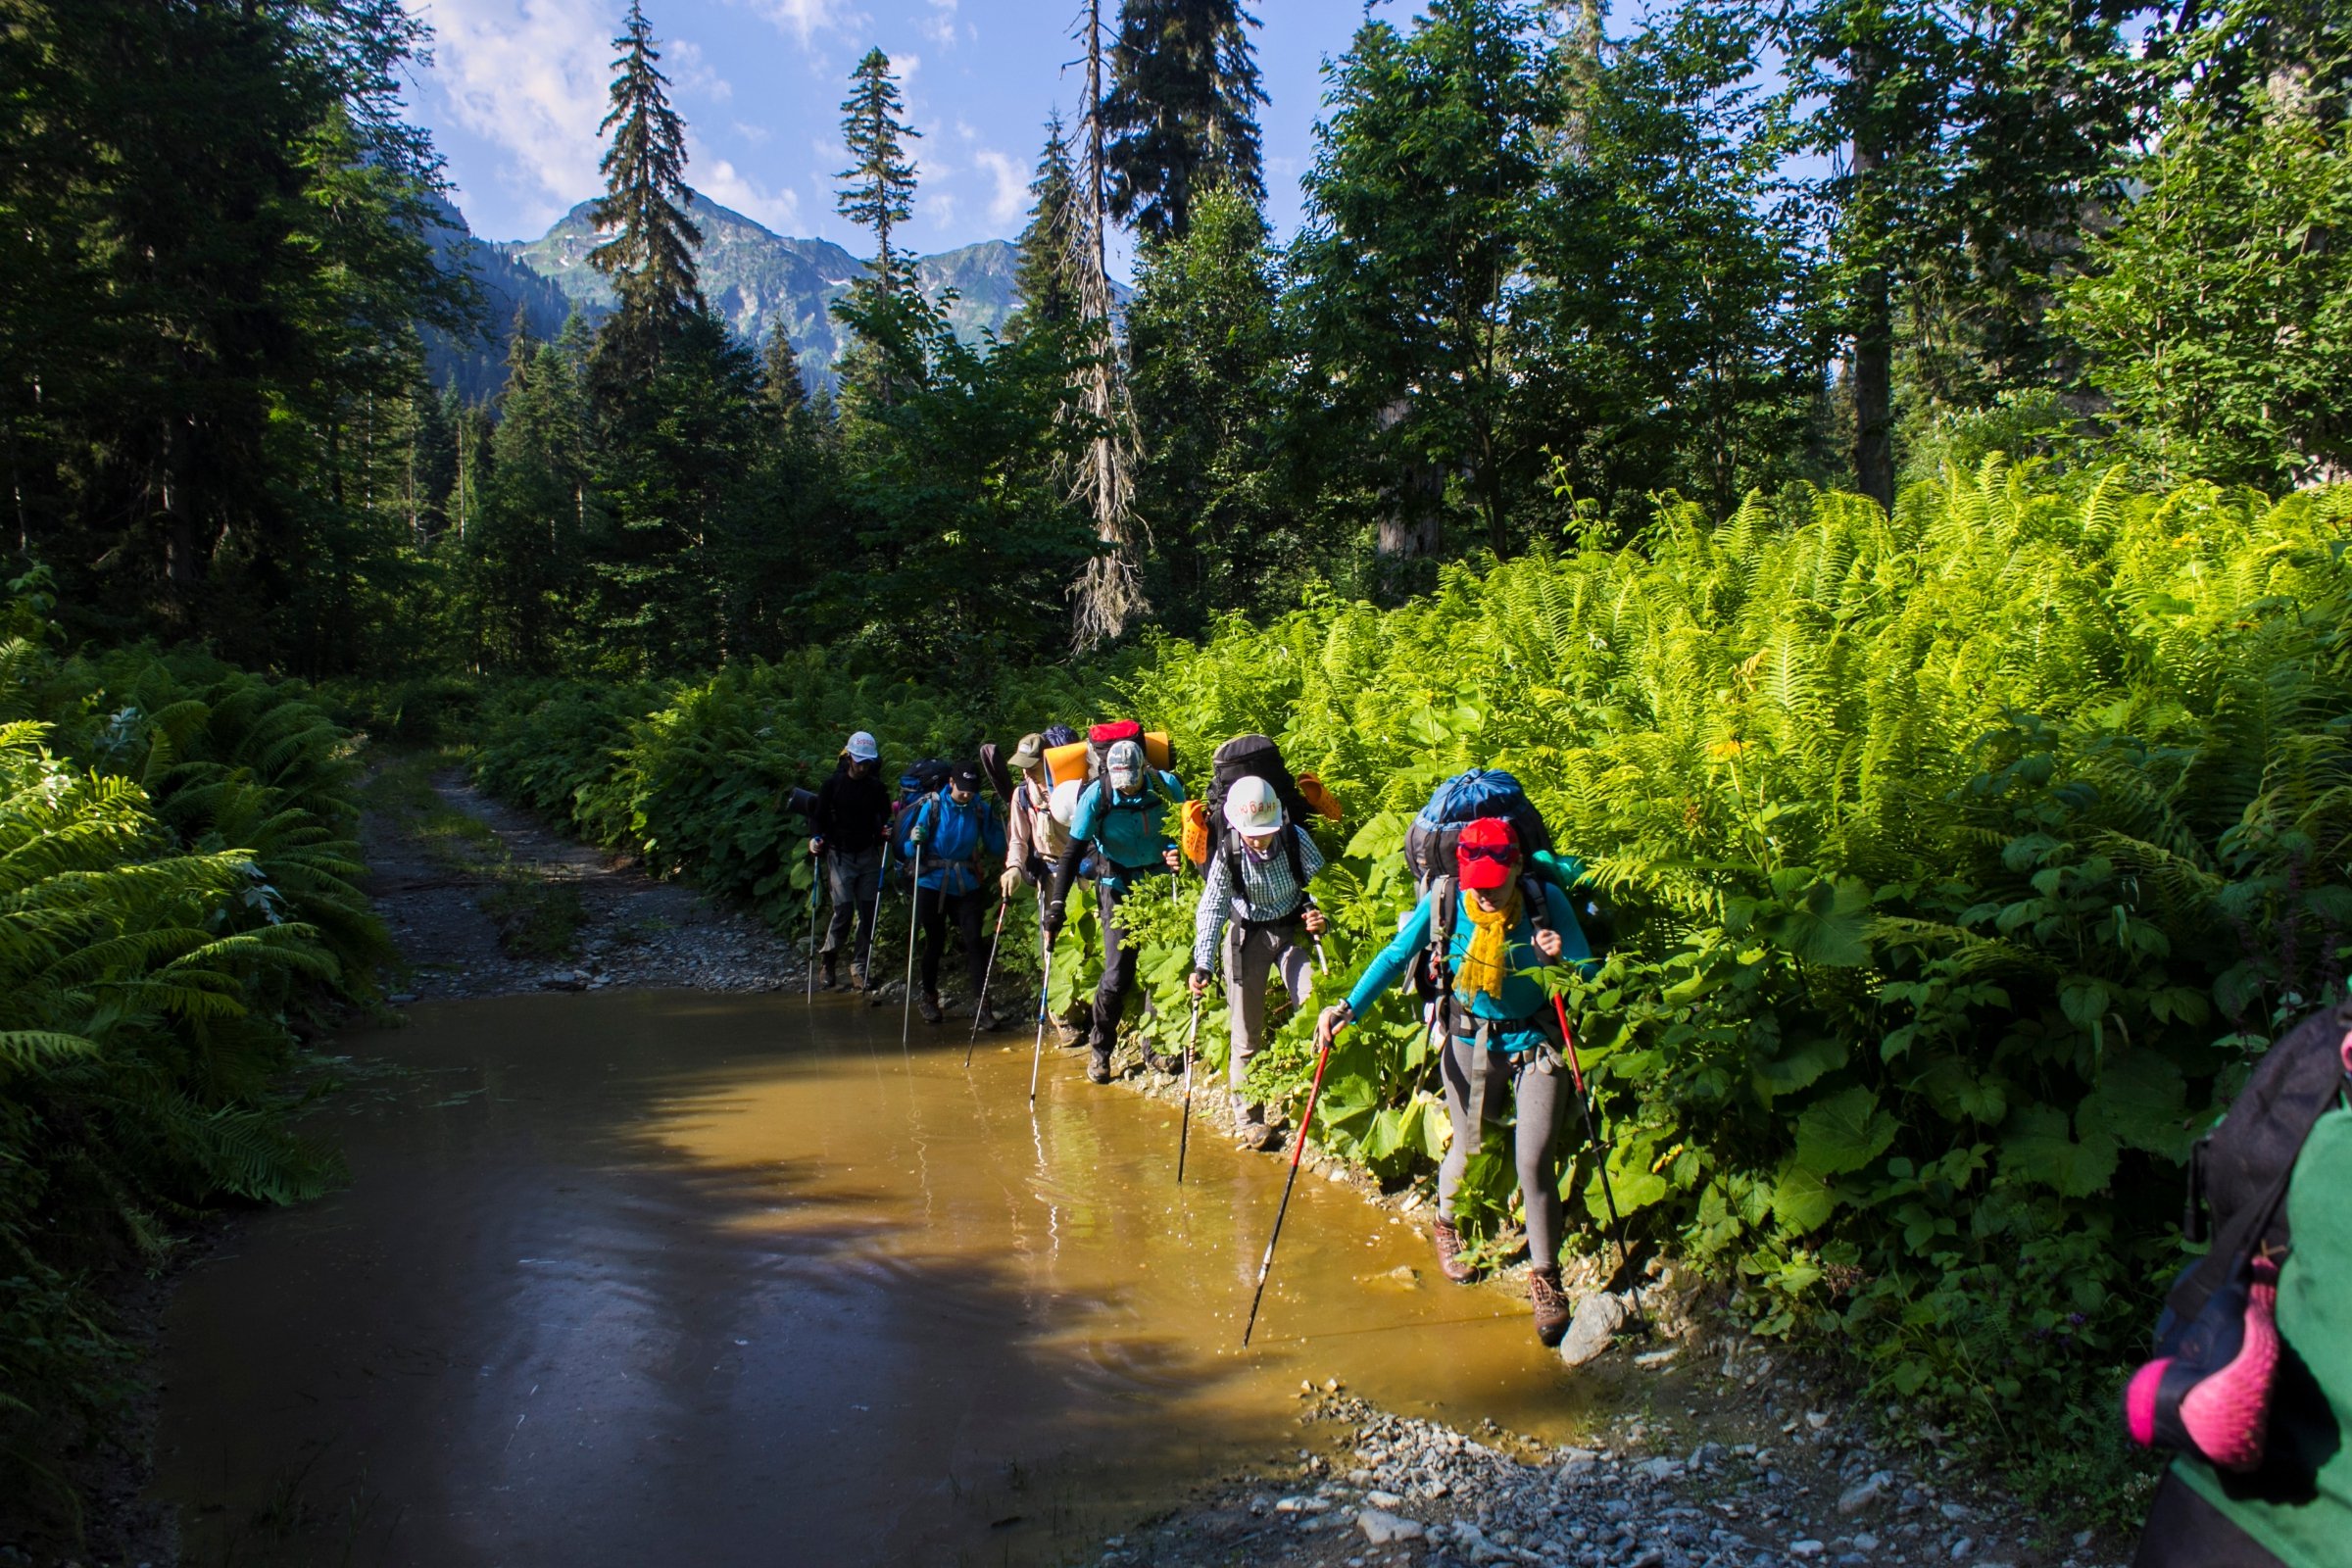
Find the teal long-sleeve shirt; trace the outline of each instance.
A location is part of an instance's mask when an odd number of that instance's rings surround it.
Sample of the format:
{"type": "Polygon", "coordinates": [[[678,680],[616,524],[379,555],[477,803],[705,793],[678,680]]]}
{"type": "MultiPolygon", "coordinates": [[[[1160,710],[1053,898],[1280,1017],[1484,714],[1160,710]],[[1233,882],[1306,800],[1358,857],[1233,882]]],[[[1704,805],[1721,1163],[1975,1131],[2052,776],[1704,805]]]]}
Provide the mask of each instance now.
{"type": "MultiPolygon", "coordinates": [[[[1463,1007],[1474,1016],[1502,1021],[1525,1020],[1542,1014],[1549,1005],[1549,996],[1529,972],[1546,963],[1533,944],[1537,926],[1524,906],[1507,939],[1507,974],[1498,999],[1482,991],[1463,1001],[1463,1007]]],[[[1351,1013],[1360,1017],[1429,945],[1437,889],[1425,896],[1394,940],[1375,957],[1347,998],[1351,1013]]],[[[1549,881],[1539,881],[1551,926],[1562,941],[1561,962],[1590,962],[1591,950],[1564,894],[1549,881]]],[[[1458,892],[1447,969],[1457,975],[1475,931],[1467,907],[1467,892],[1458,892]]]]}
{"type": "Polygon", "coordinates": [[[1175,845],[1166,828],[1172,808],[1185,799],[1184,787],[1173,772],[1153,770],[1137,796],[1115,796],[1105,777],[1088,785],[1074,808],[1070,825],[1071,844],[1056,871],[1053,902],[1061,902],[1091,848],[1103,862],[1098,874],[1121,888],[1132,873],[1161,870],[1163,853],[1175,845]]]}

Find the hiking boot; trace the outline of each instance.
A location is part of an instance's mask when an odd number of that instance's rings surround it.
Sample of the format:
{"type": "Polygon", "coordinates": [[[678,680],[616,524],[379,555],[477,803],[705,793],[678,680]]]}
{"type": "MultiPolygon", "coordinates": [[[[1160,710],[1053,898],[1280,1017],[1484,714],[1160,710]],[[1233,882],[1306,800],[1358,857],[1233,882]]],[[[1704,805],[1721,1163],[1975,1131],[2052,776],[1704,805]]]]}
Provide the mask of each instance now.
{"type": "Polygon", "coordinates": [[[1106,1085],[1111,1081],[1111,1058],[1108,1051],[1097,1050],[1091,1054],[1086,1073],[1088,1079],[1092,1084],[1106,1085]]]}
{"type": "Polygon", "coordinates": [[[871,990],[868,973],[864,966],[853,964],[851,981],[849,988],[853,993],[863,994],[871,990]]]}
{"type": "Polygon", "coordinates": [[[1055,1016],[1049,1021],[1056,1047],[1067,1050],[1076,1049],[1086,1042],[1086,1034],[1061,1017],[1055,1016]]]}
{"type": "Polygon", "coordinates": [[[978,1031],[984,1032],[993,1031],[998,1028],[998,1019],[990,1003],[984,999],[981,1003],[976,1013],[975,1026],[978,1031]]]}
{"type": "Polygon", "coordinates": [[[917,1011],[927,1024],[935,1026],[942,1022],[943,1013],[938,993],[926,991],[917,998],[917,1011]]]}
{"type": "Polygon", "coordinates": [[[1262,1152],[1278,1150],[1281,1144],[1280,1131],[1266,1122],[1263,1104],[1242,1102],[1237,1098],[1234,1111],[1238,1143],[1241,1147],[1262,1152]]]}
{"type": "Polygon", "coordinates": [[[831,991],[838,988],[835,955],[829,951],[821,955],[821,966],[818,981],[819,990],[831,991]]]}
{"type": "Polygon", "coordinates": [[[1572,1315],[1568,1300],[1561,1287],[1559,1269],[1554,1266],[1530,1269],[1528,1287],[1535,1327],[1540,1342],[1546,1348],[1556,1348],[1562,1341],[1570,1324],[1572,1315]]]}
{"type": "MultiPolygon", "coordinates": [[[[1463,1244],[1459,1231],[1450,1220],[1440,1216],[1433,1221],[1432,1234],[1440,1269],[1446,1278],[1454,1283],[1467,1283],[1475,1273],[1472,1265],[1462,1257],[1463,1244]]],[[[1556,1269],[1554,1275],[1556,1291],[1556,1269]]]]}
{"type": "Polygon", "coordinates": [[[1184,1065],[1182,1058],[1177,1055],[1146,1049],[1144,1057],[1146,1065],[1152,1071],[1172,1076],[1181,1075],[1184,1065]]]}

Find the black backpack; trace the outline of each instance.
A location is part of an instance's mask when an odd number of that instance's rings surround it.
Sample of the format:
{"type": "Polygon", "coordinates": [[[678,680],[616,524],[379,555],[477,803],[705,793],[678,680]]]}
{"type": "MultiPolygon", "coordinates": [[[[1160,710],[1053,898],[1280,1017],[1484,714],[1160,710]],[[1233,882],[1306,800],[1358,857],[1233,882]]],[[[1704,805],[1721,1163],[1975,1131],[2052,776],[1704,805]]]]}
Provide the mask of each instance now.
{"type": "Polygon", "coordinates": [[[2352,1087],[2345,1052],[2352,1039],[2352,1002],[2314,1013],[2272,1045],[2220,1123],[2192,1148],[2182,1229],[2187,1242],[2211,1242],[2209,1252],[2183,1272],[2169,1293],[2154,1338],[2155,1356],[2130,1381],[2124,1409],[2131,1436],[2144,1446],[2201,1454],[2223,1469],[2245,1471],[2262,1463],[2273,1365],[2261,1362],[2258,1350],[2266,1338],[2278,1266],[2292,1243],[2284,1201],[2295,1163],[2315,1123],[2352,1087]],[[2198,1409],[2192,1396],[2218,1378],[2222,1396],[2198,1409]]]}
{"type": "Polygon", "coordinates": [[[1256,777],[1272,786],[1291,825],[1302,825],[1311,811],[1276,743],[1265,735],[1250,733],[1236,736],[1219,746],[1212,756],[1212,775],[1205,803],[1211,821],[1224,832],[1223,808],[1230,787],[1245,777],[1256,777]]]}
{"type": "Polygon", "coordinates": [[[945,789],[955,766],[950,760],[936,758],[912,762],[902,775],[897,808],[902,811],[924,798],[945,789]]]}

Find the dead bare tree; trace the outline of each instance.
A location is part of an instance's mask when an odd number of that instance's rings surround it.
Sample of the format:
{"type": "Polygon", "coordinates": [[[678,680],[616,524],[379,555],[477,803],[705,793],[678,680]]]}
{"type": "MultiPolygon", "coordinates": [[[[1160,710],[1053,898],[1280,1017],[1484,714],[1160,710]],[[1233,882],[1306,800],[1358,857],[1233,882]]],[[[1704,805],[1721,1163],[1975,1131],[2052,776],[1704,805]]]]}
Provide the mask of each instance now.
{"type": "Polygon", "coordinates": [[[1140,526],[1133,511],[1134,469],[1141,456],[1128,395],[1106,264],[1106,221],[1102,72],[1104,36],[1102,0],[1087,0],[1078,22],[1085,49],[1084,122],[1085,143],[1082,178],[1072,182],[1070,199],[1078,210],[1064,229],[1071,237],[1081,340],[1089,351],[1072,388],[1071,408],[1088,436],[1073,466],[1071,499],[1088,512],[1102,549],[1093,557],[1073,588],[1073,643],[1082,652],[1117,638],[1148,609],[1136,554],[1140,526]]]}

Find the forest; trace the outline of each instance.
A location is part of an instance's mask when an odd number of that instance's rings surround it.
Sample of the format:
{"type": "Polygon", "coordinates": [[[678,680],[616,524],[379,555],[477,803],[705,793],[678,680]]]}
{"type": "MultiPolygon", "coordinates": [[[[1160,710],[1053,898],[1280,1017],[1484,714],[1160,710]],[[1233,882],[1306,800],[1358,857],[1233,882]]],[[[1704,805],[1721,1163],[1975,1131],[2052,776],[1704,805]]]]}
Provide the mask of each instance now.
{"type": "MultiPolygon", "coordinates": [[[[1510,766],[1618,906],[1606,967],[1568,995],[1610,1120],[1613,1190],[1642,1235],[1713,1272],[1750,1324],[1847,1356],[1861,1378],[2067,1486],[2128,1473],[2110,1405],[2177,1262],[2180,1166],[2278,1030],[2343,987],[2352,906],[2352,10],[2329,0],[2172,8],[2116,0],[1689,0],[1644,11],[1481,0],[1374,11],[1327,70],[1298,232],[1269,227],[1251,18],[1233,0],[1088,0],[1080,113],[1042,123],[1015,315],[1001,335],[959,338],[893,243],[921,200],[898,74],[875,49],[844,86],[840,213],[871,233],[875,265],[839,309],[851,347],[835,366],[734,337],[700,290],[684,128],[666,94],[657,9],[617,15],[596,265],[620,304],[539,341],[436,260],[442,161],[401,98],[430,30],[395,0],[1,0],[0,368],[14,528],[0,698],[0,1462],[38,1478],[61,1434],[102,1429],[126,1374],[99,1282],[167,1255],[177,1224],[207,1204],[299,1200],[335,1180],[334,1154],[289,1134],[286,1067],[328,1010],[374,1004],[387,944],[362,894],[355,788],[370,744],[457,746],[490,789],[796,925],[809,875],[785,803],[862,726],[900,762],[1116,712],[1173,732],[1188,774],[1230,733],[1262,730],[1349,805],[1328,841],[1335,987],[1403,908],[1402,824],[1437,780],[1473,761],[1510,766]],[[504,385],[475,404],[426,378],[435,333],[504,344],[504,385]],[[1108,240],[1133,239],[1132,296],[1115,305],[1108,240]]],[[[1427,1172],[1442,1126],[1402,1011],[1350,1035],[1333,1069],[1326,1142],[1395,1182],[1427,1172]]],[[[1512,1245],[1508,1159],[1483,1155],[1464,1201],[1482,1247],[1512,1245]]],[[[1180,1017],[1186,932],[1146,930],[1145,979],[1180,1017]]],[[[1258,1069],[1279,1092],[1304,1076],[1306,1011],[1258,1069]]],[[[1077,922],[1054,989],[1076,995],[1096,934],[1077,922]]]]}

